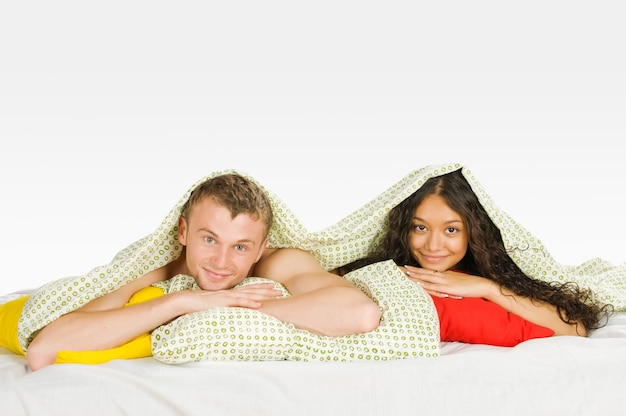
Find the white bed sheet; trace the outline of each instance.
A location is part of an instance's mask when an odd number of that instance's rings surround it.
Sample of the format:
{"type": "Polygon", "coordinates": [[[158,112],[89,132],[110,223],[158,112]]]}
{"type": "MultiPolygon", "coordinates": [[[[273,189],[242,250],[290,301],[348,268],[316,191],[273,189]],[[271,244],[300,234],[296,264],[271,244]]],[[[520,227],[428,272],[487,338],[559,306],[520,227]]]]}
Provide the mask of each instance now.
{"type": "Polygon", "coordinates": [[[513,348],[443,343],[441,357],[380,362],[326,363],[287,362],[209,362],[167,365],[150,358],[112,361],[101,365],[60,364],[31,372],[24,358],[0,347],[0,412],[4,415],[154,415],[360,415],[499,415],[623,415],[626,407],[626,313],[616,313],[607,326],[592,333],[589,338],[557,337],[527,341],[513,348]]]}

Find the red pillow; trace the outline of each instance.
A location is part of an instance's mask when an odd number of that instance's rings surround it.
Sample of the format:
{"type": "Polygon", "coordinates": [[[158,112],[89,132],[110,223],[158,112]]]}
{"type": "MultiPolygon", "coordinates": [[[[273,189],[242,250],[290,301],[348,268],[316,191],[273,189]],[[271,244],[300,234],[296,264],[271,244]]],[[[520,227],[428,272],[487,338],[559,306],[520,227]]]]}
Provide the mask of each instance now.
{"type": "Polygon", "coordinates": [[[467,298],[457,299],[432,296],[440,320],[440,341],[471,343],[469,344],[483,344],[510,347],[530,339],[548,337],[554,335],[554,330],[535,324],[507,311],[495,303],[482,298],[467,298]]]}

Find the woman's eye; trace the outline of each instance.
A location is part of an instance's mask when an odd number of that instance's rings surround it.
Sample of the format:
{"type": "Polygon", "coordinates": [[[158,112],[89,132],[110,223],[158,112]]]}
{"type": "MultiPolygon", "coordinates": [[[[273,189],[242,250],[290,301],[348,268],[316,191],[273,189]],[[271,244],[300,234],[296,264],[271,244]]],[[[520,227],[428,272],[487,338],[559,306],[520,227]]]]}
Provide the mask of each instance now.
{"type": "Polygon", "coordinates": [[[423,225],[415,225],[414,227],[416,231],[425,231],[426,229],[427,228],[423,225]]]}
{"type": "Polygon", "coordinates": [[[453,234],[459,231],[458,230],[458,229],[454,227],[448,227],[447,229],[447,233],[449,234],[453,234]]]}

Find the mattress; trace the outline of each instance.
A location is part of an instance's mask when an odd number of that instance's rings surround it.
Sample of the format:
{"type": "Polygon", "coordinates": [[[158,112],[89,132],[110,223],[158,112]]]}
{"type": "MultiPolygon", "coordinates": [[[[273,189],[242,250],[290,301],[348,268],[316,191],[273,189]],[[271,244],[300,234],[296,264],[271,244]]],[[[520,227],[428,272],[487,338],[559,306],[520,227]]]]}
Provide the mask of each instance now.
{"type": "MultiPolygon", "coordinates": [[[[196,415],[384,415],[449,414],[514,415],[543,414],[560,415],[623,414],[626,402],[623,390],[626,383],[626,312],[618,312],[611,316],[606,326],[593,332],[587,338],[565,336],[528,340],[514,347],[499,347],[477,344],[441,343],[441,356],[378,361],[338,362],[260,361],[211,361],[165,364],[151,357],[131,360],[115,360],[102,364],[57,364],[32,372],[24,358],[0,347],[0,405],[5,415],[196,415]]],[[[1,304],[17,295],[12,294],[0,297],[1,304]]]]}

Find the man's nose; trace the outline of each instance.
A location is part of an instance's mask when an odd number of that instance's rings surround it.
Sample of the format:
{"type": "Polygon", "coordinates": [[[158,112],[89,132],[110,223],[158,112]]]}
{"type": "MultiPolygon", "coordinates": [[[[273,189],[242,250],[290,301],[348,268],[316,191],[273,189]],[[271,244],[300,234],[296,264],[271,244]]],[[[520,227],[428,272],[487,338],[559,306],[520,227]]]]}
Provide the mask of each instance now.
{"type": "Polygon", "coordinates": [[[213,259],[213,263],[215,267],[224,268],[228,265],[229,259],[229,252],[227,247],[220,247],[219,249],[214,251],[213,259]]]}

